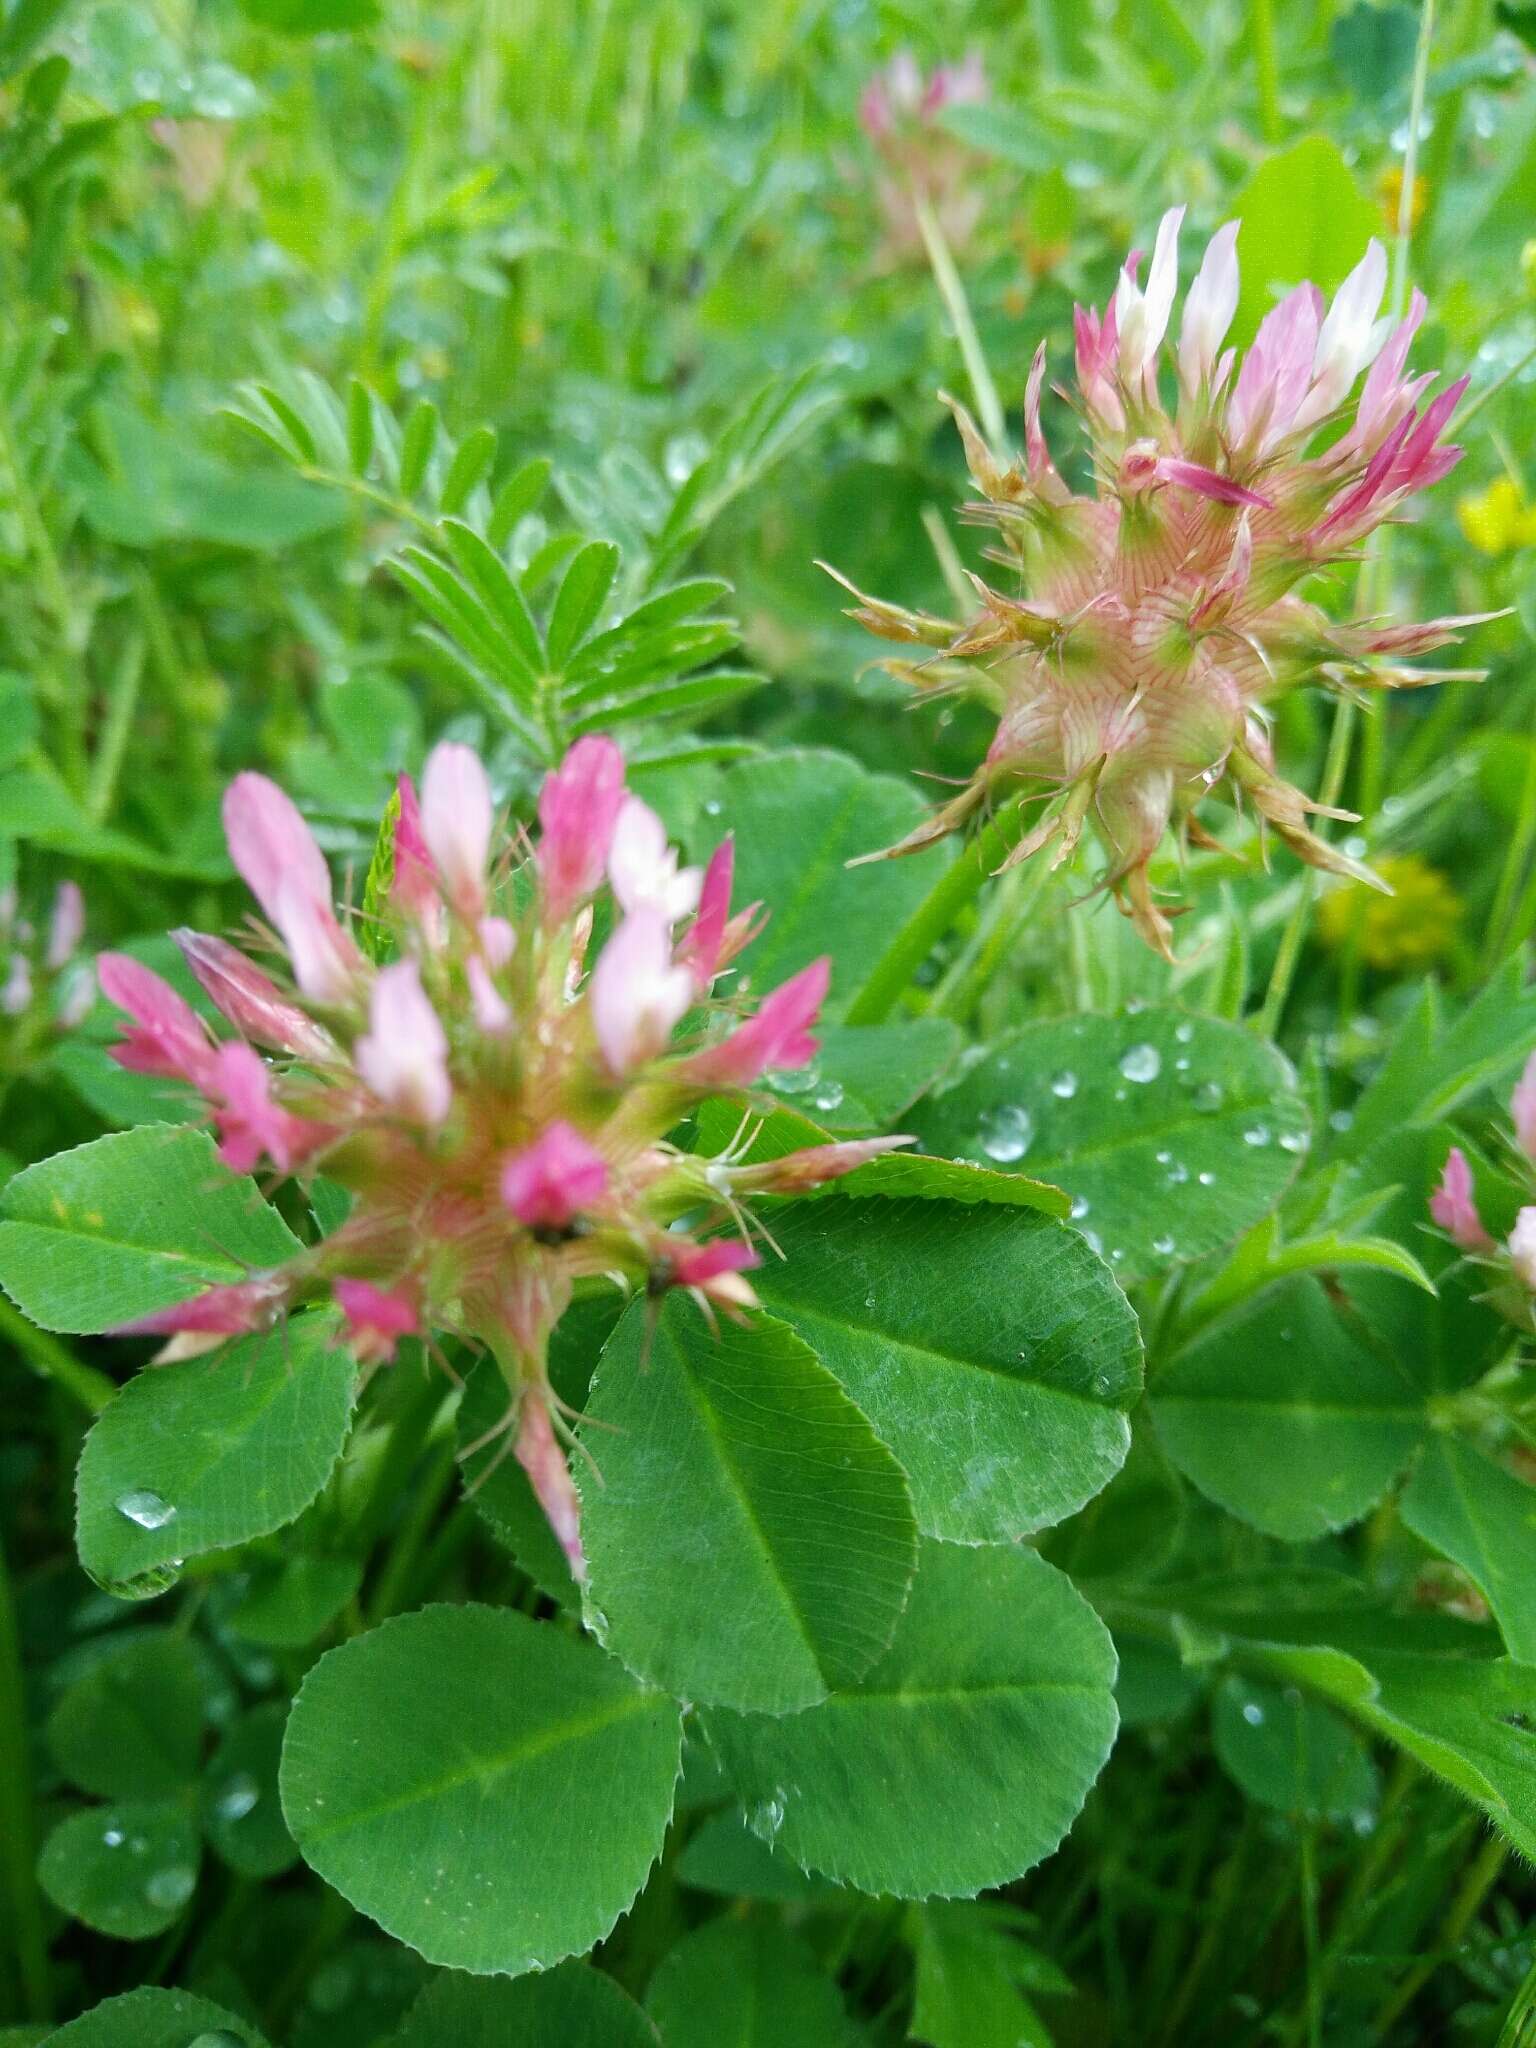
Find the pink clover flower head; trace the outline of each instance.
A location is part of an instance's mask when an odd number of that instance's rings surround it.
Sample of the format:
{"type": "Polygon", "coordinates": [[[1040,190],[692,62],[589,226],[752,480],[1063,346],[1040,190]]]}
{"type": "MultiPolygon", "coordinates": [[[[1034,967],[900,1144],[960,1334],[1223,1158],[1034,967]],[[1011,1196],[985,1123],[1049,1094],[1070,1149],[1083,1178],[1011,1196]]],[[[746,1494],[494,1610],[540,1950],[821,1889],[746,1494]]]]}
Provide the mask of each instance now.
{"type": "Polygon", "coordinates": [[[548,1126],[533,1143],[510,1157],[502,1168],[501,1189],[507,1206],[521,1223],[535,1229],[564,1230],[577,1216],[601,1201],[608,1187],[607,1161],[570,1123],[559,1119],[548,1126]]]}
{"type": "Polygon", "coordinates": [[[1451,1147],[1440,1182],[1430,1201],[1431,1217],[1463,1251],[1484,1254],[1493,1249],[1493,1240],[1483,1225],[1477,1211],[1473,1176],[1468,1161],[1459,1147],[1451,1147]]]}
{"type": "Polygon", "coordinates": [[[1177,314],[1178,249],[1185,208],[1163,215],[1146,269],[1133,251],[1104,306],[1075,308],[1076,405],[1092,446],[1092,488],[1071,491],[1050,456],[1039,414],[1046,365],[1037,352],[1026,383],[1023,457],[1007,463],[959,406],[954,408],[978,498],[966,515],[993,528],[990,556],[1013,571],[995,587],[974,576],[975,608],[944,618],[855,592],[857,621],[905,647],[886,666],[901,680],[976,696],[998,723],[969,784],[888,854],[915,852],[1014,796],[1034,813],[1010,860],[1045,852],[1061,862],[1090,829],[1104,845],[1104,883],[1148,943],[1172,957],[1172,927],[1147,871],[1164,841],[1211,838],[1213,809],[1222,802],[1253,819],[1305,862],[1380,886],[1372,872],[1309,823],[1321,806],[1279,774],[1266,736],[1278,701],[1299,686],[1405,688],[1435,682],[1437,672],[1405,666],[1404,656],[1447,644],[1473,619],[1436,620],[1416,629],[1339,620],[1318,601],[1326,572],[1353,559],[1370,531],[1450,470],[1461,451],[1443,442],[1465,381],[1436,392],[1407,366],[1424,301],[1395,324],[1380,316],[1388,263],[1374,242],[1331,298],[1303,281],[1269,311],[1241,357],[1225,345],[1241,296],[1237,221],[1217,228],[1177,314]]]}
{"type": "Polygon", "coordinates": [[[333,1284],[333,1295],[345,1319],[348,1345],[361,1364],[374,1365],[392,1362],[400,1339],[421,1333],[419,1310],[413,1290],[407,1286],[385,1288],[365,1279],[341,1276],[333,1284]]]}
{"type": "Polygon", "coordinates": [[[744,1205],[753,1195],[813,1188],[877,1155],[891,1140],[815,1145],[764,1167],[680,1151],[673,1135],[711,1098],[749,1113],[747,1090],[769,1067],[802,1064],[816,1049],[811,1029],[827,989],[827,962],[815,961],[759,1004],[715,1000],[714,978],[754,935],[755,909],[731,912],[733,853],[728,841],[700,871],[683,866],[654,813],[626,793],[618,749],[598,737],[579,742],[544,782],[535,831],[499,830],[483,767],[456,744],[433,750],[418,801],[409,782],[393,798],[395,883],[370,910],[367,956],[339,925],[321,852],[287,797],[258,775],[238,778],[225,805],[232,851],[287,952],[258,964],[239,945],[202,933],[176,935],[190,969],[230,1031],[217,1041],[175,990],[142,964],[114,953],[101,960],[102,988],[129,1016],[118,1058],[134,1070],[182,1079],[201,1093],[224,1163],[235,1172],[327,1178],[350,1198],[336,1227],[285,1265],[157,1312],[134,1329],[168,1335],[180,1357],[314,1303],[335,1304],[362,1366],[387,1363],[404,1335],[449,1336],[494,1355],[508,1389],[508,1437],[574,1567],[580,1571],[579,1515],[547,1374],[547,1342],[577,1288],[611,1279],[640,1294],[686,1287],[708,1308],[739,1315],[753,1304],[744,1205]],[[610,933],[589,964],[592,929],[610,933]]]}

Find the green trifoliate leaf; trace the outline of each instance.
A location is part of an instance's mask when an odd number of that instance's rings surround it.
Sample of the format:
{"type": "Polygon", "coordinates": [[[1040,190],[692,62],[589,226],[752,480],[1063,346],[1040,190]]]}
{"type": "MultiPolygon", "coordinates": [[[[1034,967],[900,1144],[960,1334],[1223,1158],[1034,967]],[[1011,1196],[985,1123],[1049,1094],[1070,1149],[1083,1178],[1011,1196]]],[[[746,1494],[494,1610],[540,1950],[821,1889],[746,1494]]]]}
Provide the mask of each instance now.
{"type": "Polygon", "coordinates": [[[263,1879],[279,1874],[296,1862],[299,1855],[282,1817],[278,1788],[278,1771],[287,1712],[286,1702],[271,1702],[244,1714],[230,1726],[204,1777],[202,1789],[202,1822],[208,1841],[227,1864],[244,1875],[263,1879]]]}
{"type": "Polygon", "coordinates": [[[111,1329],[192,1297],[217,1284],[232,1284],[247,1278],[251,1269],[280,1265],[299,1250],[298,1242],[248,1178],[232,1175],[219,1161],[207,1132],[170,1125],[151,1125],[107,1136],[31,1166],[9,1182],[0,1201],[0,1281],[22,1310],[47,1329],[86,1333],[111,1329]]]}
{"type": "Polygon", "coordinates": [[[422,1992],[398,2032],[390,2037],[386,2048],[512,2048],[615,2048],[657,2048],[657,2033],[641,2009],[612,1979],[584,1963],[572,1961],[544,1973],[511,1981],[441,1974],[422,1992]]]}
{"type": "Polygon", "coordinates": [[[866,1415],[907,1473],[920,1529],[967,1544],[1009,1541],[1066,1517],[1096,1493],[1122,1464],[1130,1441],[1125,1412],[1140,1392],[1140,1353],[1135,1321],[1117,1286],[1075,1232],[1028,1211],[940,1202],[867,1202],[836,1198],[796,1205],[774,1219],[774,1237],[786,1256],[756,1275],[764,1301],[804,1337],[866,1415]]]}
{"type": "Polygon", "coordinates": [[[807,1944],[785,1927],[767,1920],[743,1921],[720,1917],[689,1935],[669,1951],[651,1980],[646,2006],[668,2048],[718,2048],[727,2041],[734,2048],[852,2048],[857,2038],[836,1983],[819,1968],[807,1944]]]}
{"type": "Polygon", "coordinates": [[[640,1674],[689,1699],[778,1714],[806,1706],[859,1678],[890,1641],[916,1565],[917,1535],[907,1483],[899,1465],[832,1374],[793,1331],[771,1320],[711,1330],[693,1303],[674,1299],[664,1306],[649,1341],[645,1305],[632,1307],[605,1351],[593,1389],[586,1442],[602,1478],[583,1480],[583,1535],[591,1568],[591,1600],[604,1641],[640,1674]]]}
{"type": "Polygon", "coordinates": [[[60,1909],[100,1932],[122,1939],[145,1939],[170,1927],[187,1905],[196,1887],[202,1849],[190,1798],[129,1801],[91,1808],[66,1818],[49,1835],[38,1861],[38,1879],[47,1895],[60,1909]]]}
{"type": "Polygon", "coordinates": [[[145,1986],[104,2002],[49,2035],[49,2042],[64,2048],[267,2048],[266,2038],[248,2021],[188,1992],[145,1986]]]}
{"type": "Polygon", "coordinates": [[[1249,1798],[1284,1814],[1303,1819],[1363,1819],[1368,1825],[1378,1798],[1378,1775],[1358,1736],[1335,1712],[1292,1686],[1279,1687],[1245,1675],[1231,1674],[1218,1686],[1213,1703],[1213,1734],[1216,1753],[1225,1769],[1249,1798]]]}
{"type": "Polygon", "coordinates": [[[320,1491],[342,1450],[350,1422],[355,1376],[351,1355],[337,1345],[335,1319],[328,1314],[299,1317],[286,1327],[242,1338],[215,1353],[144,1371],[121,1391],[92,1428],[83,1449],[77,1482],[79,1554],[87,1572],[110,1589],[169,1567],[183,1559],[237,1544],[280,1528],[294,1519],[320,1491]]]}
{"type": "Polygon", "coordinates": [[[203,1668],[189,1640],[163,1631],[121,1643],[62,1694],[47,1722],[47,1742],[60,1771],[79,1789],[105,1797],[154,1797],[183,1790],[196,1777],[206,1716],[203,1668]]]}
{"type": "Polygon", "coordinates": [[[1204,1256],[1249,1228],[1277,1203],[1308,1145],[1308,1117],[1284,1056],[1236,1024],[1150,1008],[1119,1017],[1090,1016],[1031,1024],[1000,1043],[953,1088],[915,1111],[915,1125],[927,1150],[1029,1175],[1067,1189],[1079,1228],[1123,1280],[1204,1256]]]}
{"type": "Polygon", "coordinates": [[[846,862],[892,844],[917,826],[927,809],[917,791],[891,777],[873,775],[844,755],[798,749],[744,760],[723,771],[717,799],[708,804],[696,827],[696,850],[702,855],[730,831],[736,840],[734,900],[741,905],[758,899],[772,907],[773,917],[741,963],[754,991],[766,991],[824,953],[834,962],[828,1020],[845,1010],[898,929],[928,892],[950,856],[942,847],[918,860],[896,860],[849,868],[846,862]]]}
{"type": "Polygon", "coordinates": [[[681,1747],[679,1715],[670,1698],[636,1684],[612,1658],[518,1614],[474,1606],[433,1606],[395,1619],[325,1655],[311,1670],[295,1700],[285,1741],[281,1781],[284,1815],[307,1863],[363,1912],[435,1963],[472,1972],[520,1975],[585,1951],[605,1936],[639,1890],[659,1850],[672,1805],[681,1747]]]}
{"type": "Polygon", "coordinates": [[[1381,1496],[1422,1439],[1423,1393],[1397,1359],[1382,1357],[1311,1276],[1295,1276],[1274,1286],[1207,1326],[1158,1373],[1150,1401],[1159,1437],[1173,1461],[1211,1500],[1268,1533],[1293,1541],[1309,1540],[1358,1520],[1381,1496]]]}
{"type": "Polygon", "coordinates": [[[1117,1724],[1112,1694],[1116,1655],[1104,1626],[1067,1579],[1026,1548],[967,1549],[929,1541],[923,1546],[914,1588],[890,1649],[860,1683],[803,1712],[778,1718],[710,1711],[706,1725],[759,1833],[803,1866],[866,1891],[916,1898],[965,1895],[1013,1881],[1052,1851],[1070,1826],[1110,1750],[1117,1724]]]}
{"type": "Polygon", "coordinates": [[[1536,1665],[1536,1488],[1471,1445],[1450,1436],[1434,1434],[1400,1502],[1402,1518],[1417,1535],[1466,1571],[1492,1607],[1511,1655],[1524,1664],[1536,1665]]]}

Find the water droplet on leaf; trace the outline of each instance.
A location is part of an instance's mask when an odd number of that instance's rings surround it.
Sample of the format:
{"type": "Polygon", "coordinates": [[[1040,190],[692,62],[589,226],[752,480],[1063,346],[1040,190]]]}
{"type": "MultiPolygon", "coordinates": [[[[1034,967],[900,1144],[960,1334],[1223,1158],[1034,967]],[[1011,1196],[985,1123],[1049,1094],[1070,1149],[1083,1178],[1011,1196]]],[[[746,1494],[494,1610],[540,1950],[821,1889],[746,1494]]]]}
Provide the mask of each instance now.
{"type": "Polygon", "coordinates": [[[1062,1070],[1053,1077],[1050,1084],[1051,1093],[1059,1099],[1070,1100],[1077,1092],[1078,1082],[1076,1074],[1069,1070],[1062,1070]]]}
{"type": "Polygon", "coordinates": [[[143,1529],[153,1531],[165,1526],[177,1515],[176,1507],[150,1489],[135,1489],[120,1495],[114,1504],[118,1512],[143,1529]]]}
{"type": "Polygon", "coordinates": [[[997,1107],[984,1113],[978,1133],[978,1144],[988,1157],[1000,1163],[1010,1163],[1024,1157],[1034,1136],[1034,1121],[1028,1110],[1021,1105],[1011,1104],[997,1107]]]}
{"type": "Polygon", "coordinates": [[[1196,1089],[1194,1099],[1195,1108],[1202,1114],[1211,1114],[1220,1110],[1224,1105],[1225,1093],[1223,1086],[1218,1081],[1211,1080],[1203,1083],[1196,1089]]]}
{"type": "Polygon", "coordinates": [[[179,1909],[192,1895],[196,1882],[196,1872],[190,1865],[168,1865],[153,1873],[145,1884],[145,1897],[152,1906],[167,1911],[179,1909]]]}
{"type": "Polygon", "coordinates": [[[1119,1072],[1129,1081],[1142,1084],[1148,1083],[1156,1079],[1161,1071],[1161,1056],[1157,1048],[1148,1042],[1139,1042],[1123,1052],[1118,1063],[1119,1072]]]}
{"type": "Polygon", "coordinates": [[[231,1777],[221,1789],[214,1804],[219,1817],[230,1822],[241,1820],[254,1809],[260,1798],[260,1790],[255,1779],[249,1773],[241,1772],[231,1777]]]}

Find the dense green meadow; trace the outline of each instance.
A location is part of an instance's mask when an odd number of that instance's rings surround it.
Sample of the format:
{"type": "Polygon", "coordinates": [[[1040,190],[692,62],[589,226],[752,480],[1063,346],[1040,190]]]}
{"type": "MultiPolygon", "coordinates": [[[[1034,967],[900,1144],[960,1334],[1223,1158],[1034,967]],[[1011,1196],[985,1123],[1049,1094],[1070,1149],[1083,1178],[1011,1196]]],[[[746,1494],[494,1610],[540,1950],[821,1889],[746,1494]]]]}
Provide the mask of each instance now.
{"type": "Polygon", "coordinates": [[[895,2048],[1534,2048],[1536,2024],[1536,1069],[1536,154],[1536,5],[1505,0],[4,0],[0,49],[0,2048],[895,2048]]]}

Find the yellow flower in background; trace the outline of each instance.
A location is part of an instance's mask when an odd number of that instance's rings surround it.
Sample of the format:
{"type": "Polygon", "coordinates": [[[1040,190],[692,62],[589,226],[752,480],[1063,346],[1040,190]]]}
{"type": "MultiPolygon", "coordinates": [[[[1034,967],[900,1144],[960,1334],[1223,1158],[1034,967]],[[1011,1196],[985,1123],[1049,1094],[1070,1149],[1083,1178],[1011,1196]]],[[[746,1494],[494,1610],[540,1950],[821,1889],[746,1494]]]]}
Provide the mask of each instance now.
{"type": "Polygon", "coordinates": [[[1464,904],[1441,872],[1415,854],[1384,856],[1375,863],[1378,872],[1395,893],[1387,898],[1359,883],[1350,883],[1325,896],[1318,907],[1318,930],[1325,947],[1342,952],[1357,938],[1359,957],[1371,968],[1389,972],[1417,971],[1443,956],[1454,940],[1464,904]]]}
{"type": "MultiPolygon", "coordinates": [[[[1395,164],[1384,169],[1377,181],[1377,192],[1388,231],[1394,235],[1398,232],[1403,183],[1402,167],[1395,164]]],[[[1420,174],[1415,181],[1410,206],[1409,233],[1416,232],[1422,221],[1429,197],[1428,181],[1420,174]]]]}
{"type": "Polygon", "coordinates": [[[1466,539],[1482,553],[1494,556],[1536,543],[1536,509],[1527,505],[1514,481],[1506,475],[1493,480],[1484,492],[1465,495],[1459,499],[1456,507],[1458,522],[1466,539]]]}

